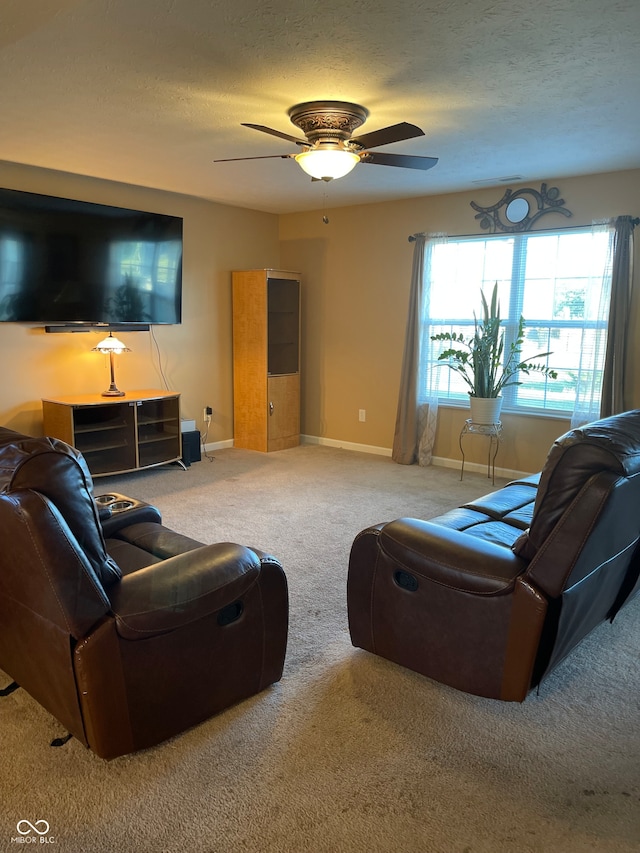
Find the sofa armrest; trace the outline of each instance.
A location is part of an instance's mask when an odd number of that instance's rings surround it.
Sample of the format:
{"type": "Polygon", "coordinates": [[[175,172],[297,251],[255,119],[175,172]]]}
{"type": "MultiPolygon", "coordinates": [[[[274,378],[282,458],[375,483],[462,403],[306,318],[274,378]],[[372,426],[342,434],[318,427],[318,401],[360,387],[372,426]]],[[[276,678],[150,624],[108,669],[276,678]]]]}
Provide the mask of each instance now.
{"type": "Polygon", "coordinates": [[[427,578],[432,581],[465,592],[490,595],[502,593],[513,587],[515,580],[526,570],[527,562],[517,556],[508,548],[476,537],[466,532],[449,528],[414,518],[400,518],[383,526],[379,534],[379,546],[387,557],[410,573],[427,578]]]}
{"type": "Polygon", "coordinates": [[[260,559],[251,549],[231,543],[217,543],[180,554],[127,575],[108,590],[112,611],[115,617],[117,633],[123,638],[131,640],[142,639],[170,631],[219,611],[239,598],[256,582],[260,573],[260,559]]]}

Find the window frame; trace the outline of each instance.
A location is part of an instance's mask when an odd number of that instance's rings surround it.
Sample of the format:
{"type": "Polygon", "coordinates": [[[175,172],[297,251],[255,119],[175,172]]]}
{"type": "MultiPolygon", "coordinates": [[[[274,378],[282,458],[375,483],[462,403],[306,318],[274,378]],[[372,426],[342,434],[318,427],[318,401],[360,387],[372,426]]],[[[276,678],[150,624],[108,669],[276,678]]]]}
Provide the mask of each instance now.
{"type": "MultiPolygon", "coordinates": [[[[501,280],[508,283],[509,294],[508,313],[502,320],[505,337],[505,354],[509,351],[510,343],[515,339],[519,318],[523,313],[526,285],[526,248],[530,239],[538,237],[561,237],[576,234],[595,234],[592,225],[534,231],[460,236],[430,242],[425,260],[424,276],[430,275],[433,254],[442,243],[448,246],[473,242],[489,243],[493,240],[513,241],[510,280],[505,275],[501,280]]],[[[473,329],[474,320],[454,317],[430,317],[429,307],[431,301],[430,282],[425,287],[429,293],[423,310],[422,323],[423,352],[426,352],[425,365],[428,372],[447,371],[450,375],[447,382],[449,389],[444,396],[437,380],[429,378],[426,385],[434,391],[425,393],[427,398],[437,396],[439,405],[463,408],[468,401],[468,393],[464,390],[451,389],[451,379],[455,380],[455,374],[442,362],[437,361],[436,353],[439,347],[431,342],[430,336],[438,331],[473,329]]],[[[592,372],[594,376],[603,369],[606,347],[608,320],[600,318],[593,319],[539,318],[525,316],[525,329],[543,329],[550,339],[553,330],[575,329],[583,333],[594,330],[600,331],[596,350],[601,353],[601,366],[592,372]]],[[[522,386],[513,385],[503,389],[503,411],[538,416],[564,418],[571,417],[578,395],[577,391],[572,395],[570,407],[561,407],[547,404],[547,392],[555,380],[546,380],[541,406],[518,401],[518,391],[522,386]]],[[[611,227],[606,224],[601,227],[609,236],[601,271],[589,278],[598,282],[611,277],[611,227]]],[[[539,352],[553,349],[550,344],[532,352],[523,347],[522,356],[525,360],[539,352]]],[[[488,298],[487,280],[483,278],[482,288],[488,298]]],[[[550,278],[556,281],[561,278],[554,269],[550,278]]],[[[565,367],[567,374],[573,368],[565,367]]]]}

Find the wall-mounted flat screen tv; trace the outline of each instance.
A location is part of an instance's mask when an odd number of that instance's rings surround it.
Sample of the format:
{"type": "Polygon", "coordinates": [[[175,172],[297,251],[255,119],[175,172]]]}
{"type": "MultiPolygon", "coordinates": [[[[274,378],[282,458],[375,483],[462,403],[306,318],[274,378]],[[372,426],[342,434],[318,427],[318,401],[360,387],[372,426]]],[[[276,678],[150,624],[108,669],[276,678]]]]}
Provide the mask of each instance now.
{"type": "Polygon", "coordinates": [[[40,324],[124,325],[129,324],[176,324],[181,322],[183,218],[0,188],[0,321],[40,324]]]}

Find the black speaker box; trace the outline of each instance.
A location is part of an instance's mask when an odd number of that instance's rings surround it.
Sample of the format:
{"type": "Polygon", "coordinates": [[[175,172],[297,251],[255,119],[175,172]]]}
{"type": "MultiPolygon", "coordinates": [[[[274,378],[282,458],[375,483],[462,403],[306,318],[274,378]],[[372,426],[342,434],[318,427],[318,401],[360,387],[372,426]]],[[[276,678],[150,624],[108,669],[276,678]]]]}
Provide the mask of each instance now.
{"type": "Polygon", "coordinates": [[[200,432],[197,430],[182,433],[182,461],[187,467],[193,462],[201,461],[201,447],[200,432]]]}

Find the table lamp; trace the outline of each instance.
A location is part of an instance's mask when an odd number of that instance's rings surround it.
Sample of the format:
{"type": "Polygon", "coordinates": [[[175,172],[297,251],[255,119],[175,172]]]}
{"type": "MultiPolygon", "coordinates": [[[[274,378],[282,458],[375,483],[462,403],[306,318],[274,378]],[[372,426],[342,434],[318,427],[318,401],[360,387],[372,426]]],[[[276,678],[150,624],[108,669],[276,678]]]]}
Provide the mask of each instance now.
{"type": "Polygon", "coordinates": [[[110,332],[108,336],[94,347],[91,351],[96,351],[105,354],[109,354],[110,362],[110,386],[108,390],[102,392],[102,396],[115,397],[120,397],[125,396],[124,392],[119,390],[115,384],[114,361],[114,355],[132,351],[126,346],[110,332]]]}

